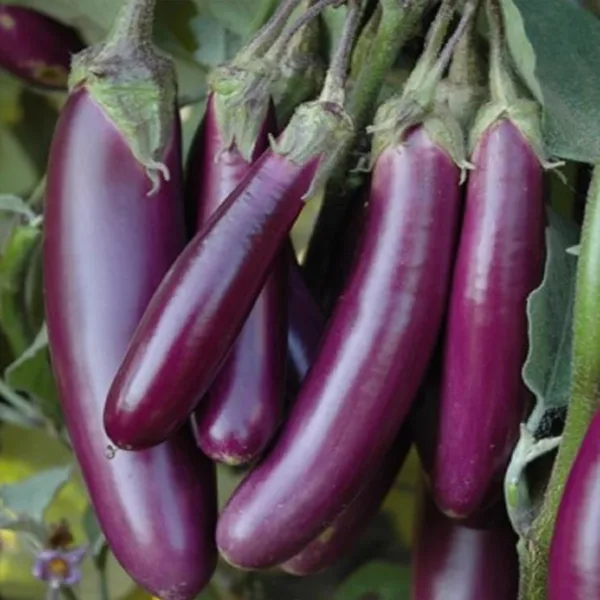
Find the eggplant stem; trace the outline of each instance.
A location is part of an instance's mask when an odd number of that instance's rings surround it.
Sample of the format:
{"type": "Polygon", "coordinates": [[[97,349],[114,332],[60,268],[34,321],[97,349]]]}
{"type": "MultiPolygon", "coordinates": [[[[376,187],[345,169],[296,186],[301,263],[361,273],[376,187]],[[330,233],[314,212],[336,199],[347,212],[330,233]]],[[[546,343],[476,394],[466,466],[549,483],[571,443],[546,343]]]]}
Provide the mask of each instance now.
{"type": "Polygon", "coordinates": [[[477,53],[475,39],[476,27],[475,29],[476,17],[480,7],[481,1],[477,0],[474,8],[475,12],[466,29],[461,39],[456,46],[449,69],[448,76],[448,81],[461,86],[475,85],[480,86],[484,84],[484,76],[477,62],[477,53]]]}
{"type": "Polygon", "coordinates": [[[326,76],[325,82],[319,100],[326,102],[332,102],[344,106],[346,94],[345,91],[347,76],[349,68],[352,50],[358,31],[365,8],[365,4],[360,0],[348,0],[348,12],[340,40],[339,41],[326,76]]]}
{"type": "Polygon", "coordinates": [[[287,48],[293,38],[300,29],[311,22],[316,18],[328,7],[337,7],[343,4],[345,0],[316,0],[292,25],[283,31],[283,32],[273,45],[271,49],[266,56],[267,59],[276,62],[284,55],[287,48]]]}
{"type": "Polygon", "coordinates": [[[486,0],[486,10],[490,31],[490,92],[492,100],[506,106],[511,105],[518,97],[517,90],[509,67],[506,53],[505,36],[505,31],[501,12],[501,8],[497,0],[486,0]]]}
{"type": "Polygon", "coordinates": [[[429,76],[437,84],[441,79],[444,72],[450,63],[456,48],[459,42],[466,33],[476,13],[477,4],[477,0],[471,0],[465,4],[463,13],[458,25],[450,38],[442,50],[429,76]]]}
{"type": "Polygon", "coordinates": [[[449,26],[455,11],[456,0],[442,0],[442,1],[434,20],[427,33],[423,51],[407,82],[408,87],[413,81],[416,87],[431,69],[437,58],[442,48],[447,32],[449,26]]]}
{"type": "Polygon", "coordinates": [[[300,4],[302,0],[283,0],[266,24],[262,26],[252,40],[248,43],[246,47],[240,51],[234,60],[239,65],[251,61],[256,58],[263,56],[272,45],[281,33],[291,15],[300,4]]]}
{"type": "Polygon", "coordinates": [[[156,0],[125,0],[119,11],[112,27],[108,35],[103,53],[109,48],[120,47],[136,47],[141,44],[146,45],[152,44],[153,26],[156,0]]]}

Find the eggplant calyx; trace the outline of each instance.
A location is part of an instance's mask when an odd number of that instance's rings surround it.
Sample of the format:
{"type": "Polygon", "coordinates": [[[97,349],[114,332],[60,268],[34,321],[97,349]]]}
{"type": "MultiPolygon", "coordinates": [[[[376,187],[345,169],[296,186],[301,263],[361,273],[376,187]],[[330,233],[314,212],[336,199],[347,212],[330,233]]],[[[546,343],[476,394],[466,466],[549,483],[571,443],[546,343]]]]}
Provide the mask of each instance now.
{"type": "Polygon", "coordinates": [[[144,40],[123,41],[119,43],[111,38],[83,51],[74,57],[69,82],[70,91],[83,87],[120,131],[135,158],[144,168],[152,184],[149,195],[156,193],[160,186],[161,178],[168,182],[170,178],[169,170],[162,160],[173,132],[177,87],[174,67],[171,60],[157,51],[152,44],[144,40]]]}
{"type": "Polygon", "coordinates": [[[318,167],[305,198],[310,198],[320,191],[325,184],[332,171],[336,168],[348,145],[352,143],[355,133],[355,128],[352,120],[341,105],[335,103],[319,100],[302,104],[296,109],[288,126],[277,140],[271,139],[273,151],[286,157],[291,161],[298,164],[308,164],[311,160],[318,159],[318,167]]]}

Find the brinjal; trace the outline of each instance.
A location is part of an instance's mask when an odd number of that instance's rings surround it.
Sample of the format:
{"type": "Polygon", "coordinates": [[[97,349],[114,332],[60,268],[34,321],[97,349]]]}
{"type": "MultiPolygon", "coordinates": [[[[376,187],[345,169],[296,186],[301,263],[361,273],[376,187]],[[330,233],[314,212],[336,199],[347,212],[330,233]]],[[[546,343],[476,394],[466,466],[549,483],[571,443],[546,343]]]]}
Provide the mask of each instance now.
{"type": "Polygon", "coordinates": [[[45,203],[43,253],[46,314],[52,362],[69,437],[100,525],[114,556],[136,582],[162,600],[191,600],[209,580],[216,565],[214,526],[216,518],[216,485],[214,467],[197,449],[187,427],[163,444],[145,452],[115,452],[103,428],[103,412],[106,395],[134,331],[156,287],[184,245],[180,127],[175,108],[174,76],[170,62],[154,53],[143,32],[151,28],[153,1],[135,0],[124,5],[112,38],[78,56],[70,93],[57,124],[50,155],[45,203]],[[135,100],[147,110],[130,114],[107,109],[105,99],[116,97],[126,109],[135,100]],[[137,127],[122,128],[123,119],[129,124],[133,118],[137,127]],[[160,94],[145,96],[159,84],[160,94]],[[140,139],[157,145],[134,144],[140,139]],[[135,93],[138,89],[145,91],[142,99],[135,93]]]}

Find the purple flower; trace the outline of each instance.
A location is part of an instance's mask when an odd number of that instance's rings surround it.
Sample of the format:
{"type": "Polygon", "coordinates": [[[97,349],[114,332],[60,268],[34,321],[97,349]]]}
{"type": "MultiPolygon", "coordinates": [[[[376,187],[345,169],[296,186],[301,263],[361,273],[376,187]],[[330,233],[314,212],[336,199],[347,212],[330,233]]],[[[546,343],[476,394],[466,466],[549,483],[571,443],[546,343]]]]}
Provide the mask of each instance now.
{"type": "Polygon", "coordinates": [[[81,577],[81,563],[87,551],[87,547],[81,546],[70,550],[58,549],[52,549],[42,550],[37,557],[33,569],[33,575],[38,579],[48,583],[49,588],[54,589],[58,589],[62,586],[69,586],[73,585],[79,581],[81,577]]]}

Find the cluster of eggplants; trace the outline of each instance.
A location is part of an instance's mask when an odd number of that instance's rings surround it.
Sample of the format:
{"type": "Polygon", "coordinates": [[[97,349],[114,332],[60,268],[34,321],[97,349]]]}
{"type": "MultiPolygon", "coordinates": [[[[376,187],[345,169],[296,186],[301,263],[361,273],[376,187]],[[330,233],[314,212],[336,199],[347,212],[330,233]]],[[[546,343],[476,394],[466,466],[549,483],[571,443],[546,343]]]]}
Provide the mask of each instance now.
{"type": "MultiPolygon", "coordinates": [[[[214,572],[217,549],[228,562],[248,570],[279,566],[296,575],[316,572],[338,559],[379,509],[402,464],[414,435],[407,420],[436,348],[445,317],[435,441],[426,463],[435,509],[428,504],[416,551],[415,599],[446,598],[449,585],[455,598],[507,599],[515,596],[514,538],[504,522],[485,532],[457,525],[437,512],[465,519],[497,503],[503,471],[527,406],[520,373],[526,350],[526,298],[540,280],[543,255],[542,171],[539,160],[517,127],[506,117],[495,121],[482,134],[474,150],[462,225],[461,172],[454,159],[424,124],[418,124],[378,149],[366,201],[352,225],[360,241],[342,246],[351,259],[336,284],[336,300],[328,321],[307,289],[287,236],[318,176],[324,152],[285,153],[287,128],[270,146],[268,136],[275,132],[274,111],[270,105],[248,159],[224,138],[212,93],[188,161],[187,201],[195,215],[194,232],[186,246],[179,121],[174,106],[171,138],[161,160],[171,173],[154,194],[148,174],[113,121],[91,97],[84,82],[72,89],[57,126],[49,161],[44,234],[44,273],[50,346],[68,432],[102,528],[117,559],[137,582],[159,597],[180,600],[195,596],[214,572]],[[233,464],[258,461],[228,501],[217,523],[214,467],[205,456],[233,464]],[[496,580],[486,574],[496,561],[510,576],[496,580]],[[283,420],[284,383],[295,398],[283,420]]],[[[340,107],[319,101],[302,105],[291,119],[290,130],[318,108],[341,123],[340,107]]]]}
{"type": "Polygon", "coordinates": [[[72,55],[83,49],[83,42],[75,30],[39,12],[19,5],[0,5],[0,67],[31,85],[48,90],[66,89],[72,55]]]}

